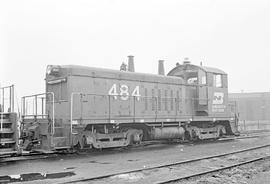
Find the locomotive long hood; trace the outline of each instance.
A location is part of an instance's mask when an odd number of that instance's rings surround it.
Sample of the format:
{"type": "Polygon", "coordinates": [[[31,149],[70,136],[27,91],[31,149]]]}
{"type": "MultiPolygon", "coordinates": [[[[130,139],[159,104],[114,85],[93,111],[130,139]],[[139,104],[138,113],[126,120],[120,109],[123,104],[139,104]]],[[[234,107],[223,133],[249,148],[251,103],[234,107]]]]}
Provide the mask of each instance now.
{"type": "MultiPolygon", "coordinates": [[[[184,82],[181,78],[173,76],[166,76],[154,74],[150,74],[134,72],[122,71],[107,69],[91,67],[74,65],[62,65],[60,66],[58,65],[55,67],[60,68],[61,77],[74,76],[80,76],[95,77],[99,78],[116,79],[136,81],[143,81],[167,83],[182,84],[184,84],[184,82]]],[[[54,79],[54,76],[47,75],[46,79],[50,80],[54,79]]],[[[54,67],[53,65],[52,68],[54,67]]]]}

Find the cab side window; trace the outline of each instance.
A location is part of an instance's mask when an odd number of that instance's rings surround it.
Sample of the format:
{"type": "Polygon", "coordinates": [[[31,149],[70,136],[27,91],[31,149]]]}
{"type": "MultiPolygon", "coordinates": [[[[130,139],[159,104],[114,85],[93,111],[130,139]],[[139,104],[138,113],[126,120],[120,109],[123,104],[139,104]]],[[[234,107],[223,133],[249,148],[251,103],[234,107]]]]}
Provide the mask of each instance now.
{"type": "Polygon", "coordinates": [[[201,84],[204,85],[206,84],[206,73],[203,73],[201,77],[201,84]]]}
{"type": "Polygon", "coordinates": [[[214,74],[210,73],[207,73],[207,80],[208,86],[213,86],[213,82],[214,78],[213,79],[214,74]]]}
{"type": "Polygon", "coordinates": [[[222,75],[220,74],[216,74],[212,75],[214,76],[213,80],[214,78],[214,87],[221,88],[223,87],[222,80],[222,75]]]}
{"type": "Polygon", "coordinates": [[[228,86],[227,75],[223,75],[223,87],[228,88],[228,86]]]}

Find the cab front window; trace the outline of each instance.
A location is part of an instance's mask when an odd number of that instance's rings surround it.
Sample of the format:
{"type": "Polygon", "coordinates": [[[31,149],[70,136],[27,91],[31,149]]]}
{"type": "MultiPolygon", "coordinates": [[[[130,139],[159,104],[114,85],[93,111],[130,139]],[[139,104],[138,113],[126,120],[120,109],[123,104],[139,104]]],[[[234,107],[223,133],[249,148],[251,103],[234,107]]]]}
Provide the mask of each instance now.
{"type": "Polygon", "coordinates": [[[198,78],[196,77],[191,77],[193,78],[189,78],[187,81],[188,84],[197,84],[198,78]]]}

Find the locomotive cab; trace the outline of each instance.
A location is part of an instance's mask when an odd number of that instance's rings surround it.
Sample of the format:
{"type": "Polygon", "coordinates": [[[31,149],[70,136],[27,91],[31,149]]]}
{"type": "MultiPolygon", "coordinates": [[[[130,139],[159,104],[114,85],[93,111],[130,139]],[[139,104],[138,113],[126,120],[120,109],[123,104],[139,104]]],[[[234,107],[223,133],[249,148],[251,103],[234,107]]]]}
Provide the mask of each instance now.
{"type": "Polygon", "coordinates": [[[189,130],[191,135],[197,135],[194,137],[199,137],[199,139],[203,139],[212,138],[226,134],[232,134],[236,133],[235,120],[232,116],[228,104],[228,94],[227,75],[224,71],[214,68],[209,67],[192,65],[189,61],[185,61],[182,65],[179,64],[168,73],[168,76],[174,76],[182,78],[185,82],[186,87],[185,96],[185,101],[191,101],[192,111],[191,110],[192,115],[191,122],[189,125],[189,130]]]}
{"type": "Polygon", "coordinates": [[[178,65],[167,74],[170,76],[176,76],[182,78],[185,82],[187,86],[191,86],[186,91],[188,97],[194,99],[192,104],[194,105],[194,115],[199,116],[219,117],[223,117],[228,115],[227,105],[228,99],[227,76],[227,74],[221,70],[214,68],[193,65],[188,61],[184,61],[183,65],[177,64],[178,65]]]}

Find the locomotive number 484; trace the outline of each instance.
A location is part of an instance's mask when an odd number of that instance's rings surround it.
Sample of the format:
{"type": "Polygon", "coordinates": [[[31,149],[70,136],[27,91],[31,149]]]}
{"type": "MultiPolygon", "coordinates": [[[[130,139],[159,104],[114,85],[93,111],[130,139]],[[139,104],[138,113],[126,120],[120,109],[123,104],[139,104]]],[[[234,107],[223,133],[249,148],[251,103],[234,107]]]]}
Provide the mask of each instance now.
{"type": "Polygon", "coordinates": [[[141,95],[140,94],[140,90],[139,86],[135,86],[135,88],[133,90],[128,87],[127,85],[123,84],[119,85],[119,87],[118,89],[116,84],[113,84],[108,93],[109,95],[114,96],[115,100],[119,96],[121,100],[128,100],[130,96],[137,97],[136,99],[139,100],[141,95]]]}

